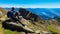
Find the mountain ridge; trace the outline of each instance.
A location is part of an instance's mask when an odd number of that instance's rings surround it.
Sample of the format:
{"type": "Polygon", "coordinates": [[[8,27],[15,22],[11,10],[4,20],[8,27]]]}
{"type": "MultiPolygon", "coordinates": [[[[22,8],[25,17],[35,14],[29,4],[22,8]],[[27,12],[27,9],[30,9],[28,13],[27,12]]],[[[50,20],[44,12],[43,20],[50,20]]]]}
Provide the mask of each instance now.
{"type": "MultiPolygon", "coordinates": [[[[52,33],[56,31],[52,29],[52,30],[50,29],[50,27],[54,28],[53,27],[55,27],[55,26],[59,26],[59,24],[60,22],[58,21],[58,18],[56,19],[56,18],[54,18],[50,20],[45,20],[40,17],[41,17],[35,14],[31,13],[29,10],[24,9],[24,8],[20,10],[21,15],[25,19],[30,22],[30,23],[29,27],[31,27],[32,28],[35,29],[34,27],[35,27],[41,30],[41,31],[47,31],[47,32],[51,32],[52,33]],[[53,31],[53,32],[50,31],[53,31]],[[33,27],[33,26],[35,26],[33,27]],[[54,26],[52,27],[52,26],[54,26]],[[48,29],[49,29],[49,30],[48,29]]],[[[0,11],[3,11],[2,15],[3,14],[6,15],[6,14],[8,10],[5,11],[5,9],[1,8],[0,11]],[[3,13],[6,12],[6,13],[3,13]]],[[[3,16],[3,17],[0,18],[4,18],[7,19],[8,18],[3,16]]],[[[5,21],[5,20],[2,20],[2,21],[5,21]]],[[[58,33],[57,31],[56,33],[58,33]]],[[[40,32],[40,33],[42,33],[40,32]]],[[[2,22],[1,22],[2,23],[2,22]]],[[[58,30],[57,30],[58,31],[58,30]]]]}

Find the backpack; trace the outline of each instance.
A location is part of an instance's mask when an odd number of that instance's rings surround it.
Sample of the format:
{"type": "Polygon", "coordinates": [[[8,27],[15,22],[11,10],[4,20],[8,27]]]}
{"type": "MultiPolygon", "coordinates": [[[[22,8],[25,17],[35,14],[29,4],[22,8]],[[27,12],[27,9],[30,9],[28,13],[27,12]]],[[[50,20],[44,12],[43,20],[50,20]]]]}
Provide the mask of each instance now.
{"type": "Polygon", "coordinates": [[[7,13],[7,17],[11,17],[15,15],[14,14],[12,11],[8,11],[7,13]]]}

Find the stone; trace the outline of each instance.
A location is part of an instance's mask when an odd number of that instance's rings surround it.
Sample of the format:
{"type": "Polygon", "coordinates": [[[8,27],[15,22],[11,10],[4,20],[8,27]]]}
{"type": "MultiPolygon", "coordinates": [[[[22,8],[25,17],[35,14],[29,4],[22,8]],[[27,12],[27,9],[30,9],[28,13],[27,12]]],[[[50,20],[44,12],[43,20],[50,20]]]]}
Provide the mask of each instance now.
{"type": "Polygon", "coordinates": [[[51,34],[51,33],[46,31],[42,31],[43,33],[44,34],[51,34]]]}

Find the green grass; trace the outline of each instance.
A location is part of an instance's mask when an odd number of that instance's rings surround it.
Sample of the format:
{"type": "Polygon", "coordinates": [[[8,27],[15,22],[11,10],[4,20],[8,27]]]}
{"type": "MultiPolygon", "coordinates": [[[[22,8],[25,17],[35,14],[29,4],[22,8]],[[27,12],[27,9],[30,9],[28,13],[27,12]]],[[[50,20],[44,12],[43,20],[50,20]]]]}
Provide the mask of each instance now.
{"type": "Polygon", "coordinates": [[[53,26],[51,24],[49,27],[48,25],[48,30],[58,34],[60,34],[60,31],[53,26]]]}
{"type": "Polygon", "coordinates": [[[2,33],[5,34],[17,34],[19,32],[8,30],[7,30],[1,27],[3,26],[0,24],[0,34],[2,33]]]}
{"type": "Polygon", "coordinates": [[[7,30],[3,29],[3,34],[17,34],[17,32],[15,31],[7,30]]]}

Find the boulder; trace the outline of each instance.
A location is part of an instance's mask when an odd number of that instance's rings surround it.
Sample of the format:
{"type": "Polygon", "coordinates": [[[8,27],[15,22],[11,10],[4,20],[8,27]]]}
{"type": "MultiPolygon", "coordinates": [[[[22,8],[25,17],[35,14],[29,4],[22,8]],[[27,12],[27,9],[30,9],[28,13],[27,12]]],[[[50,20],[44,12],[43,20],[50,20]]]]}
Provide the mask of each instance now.
{"type": "Polygon", "coordinates": [[[28,20],[37,21],[40,19],[41,19],[38,15],[34,14],[31,12],[23,8],[20,8],[19,12],[21,13],[21,16],[24,16],[22,17],[28,20]]]}

